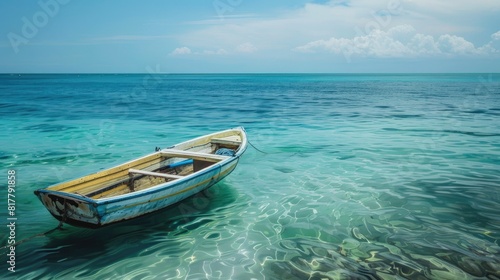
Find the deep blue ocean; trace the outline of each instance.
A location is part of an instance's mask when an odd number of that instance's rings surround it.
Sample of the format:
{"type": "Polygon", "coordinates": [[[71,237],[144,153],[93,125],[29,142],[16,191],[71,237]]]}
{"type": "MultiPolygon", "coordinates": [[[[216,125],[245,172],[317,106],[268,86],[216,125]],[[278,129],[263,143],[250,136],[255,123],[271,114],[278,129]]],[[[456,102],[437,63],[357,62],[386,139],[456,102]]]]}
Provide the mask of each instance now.
{"type": "Polygon", "coordinates": [[[8,271],[8,249],[1,249],[0,279],[450,279],[500,279],[500,74],[194,74],[164,75],[102,74],[14,75],[2,74],[0,78],[0,244],[5,247],[9,237],[7,193],[8,171],[15,170],[15,239],[24,242],[16,246],[15,272],[8,271]],[[152,152],[158,146],[163,148],[201,135],[243,125],[254,147],[249,147],[234,172],[215,186],[168,209],[136,219],[95,230],[68,226],[42,236],[26,239],[55,228],[58,224],[33,194],[34,190],[101,170],[152,152]]]}

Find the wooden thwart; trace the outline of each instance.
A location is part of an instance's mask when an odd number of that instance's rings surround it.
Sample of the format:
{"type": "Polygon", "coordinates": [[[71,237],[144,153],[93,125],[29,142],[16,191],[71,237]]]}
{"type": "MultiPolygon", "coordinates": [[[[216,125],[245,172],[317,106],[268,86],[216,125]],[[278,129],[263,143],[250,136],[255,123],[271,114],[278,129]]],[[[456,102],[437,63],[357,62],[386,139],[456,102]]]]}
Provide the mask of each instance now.
{"type": "Polygon", "coordinates": [[[203,153],[188,151],[179,150],[171,149],[166,149],[159,152],[162,154],[168,156],[184,158],[189,158],[197,160],[213,162],[218,162],[226,159],[230,157],[229,156],[225,156],[212,154],[203,153]]]}
{"type": "Polygon", "coordinates": [[[235,146],[239,146],[241,143],[240,139],[237,137],[226,137],[224,138],[213,138],[211,139],[211,143],[217,144],[230,145],[235,146]]]}
{"type": "Polygon", "coordinates": [[[184,177],[182,176],[162,173],[154,172],[147,171],[134,169],[129,169],[129,173],[140,174],[144,175],[160,177],[172,179],[179,179],[184,177]]]}

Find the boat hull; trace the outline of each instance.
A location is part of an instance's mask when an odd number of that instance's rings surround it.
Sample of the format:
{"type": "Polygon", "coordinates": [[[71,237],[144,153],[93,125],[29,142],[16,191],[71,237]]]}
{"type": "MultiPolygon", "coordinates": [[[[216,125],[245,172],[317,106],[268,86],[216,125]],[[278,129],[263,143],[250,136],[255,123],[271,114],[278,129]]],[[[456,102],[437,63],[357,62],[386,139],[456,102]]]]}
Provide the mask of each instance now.
{"type": "Polygon", "coordinates": [[[216,164],[196,176],[161,185],[151,189],[144,193],[133,193],[115,198],[98,200],[67,193],[49,191],[42,189],[35,192],[39,199],[53,216],[60,221],[72,225],[81,227],[96,228],[122,221],[139,217],[146,214],[151,213],[175,204],[212,186],[217,183],[232,172],[236,167],[240,157],[235,157],[222,165],[216,164]]]}
{"type": "MultiPolygon", "coordinates": [[[[35,190],[35,193],[50,214],[63,223],[81,227],[96,228],[115,223],[139,217],[159,210],[175,204],[212,186],[227,176],[236,168],[240,157],[246,149],[246,137],[241,127],[242,143],[233,156],[228,156],[223,159],[187,176],[174,176],[179,178],[159,184],[149,188],[120,195],[101,198],[93,198],[74,192],[61,191],[53,187],[35,190]]],[[[200,141],[201,137],[190,141],[173,146],[174,148],[195,145],[200,141]]],[[[177,154],[182,151],[166,149],[172,153],[177,154]]],[[[81,181],[85,183],[84,179],[77,179],[75,184],[81,181]]],[[[91,175],[86,177],[91,179],[96,176],[91,175]]],[[[227,133],[226,130],[220,133],[227,133]]],[[[128,162],[123,165],[128,166],[128,162]]]]}

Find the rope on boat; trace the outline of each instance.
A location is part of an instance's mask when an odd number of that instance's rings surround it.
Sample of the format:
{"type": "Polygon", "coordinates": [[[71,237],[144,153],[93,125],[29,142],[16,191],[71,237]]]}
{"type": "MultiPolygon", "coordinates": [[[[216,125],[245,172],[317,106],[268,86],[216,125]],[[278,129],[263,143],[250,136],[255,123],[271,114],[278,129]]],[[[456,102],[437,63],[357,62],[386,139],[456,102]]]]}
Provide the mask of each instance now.
{"type": "Polygon", "coordinates": [[[259,152],[264,154],[268,154],[268,153],[261,150],[256,147],[248,140],[247,141],[253,148],[259,152]]]}

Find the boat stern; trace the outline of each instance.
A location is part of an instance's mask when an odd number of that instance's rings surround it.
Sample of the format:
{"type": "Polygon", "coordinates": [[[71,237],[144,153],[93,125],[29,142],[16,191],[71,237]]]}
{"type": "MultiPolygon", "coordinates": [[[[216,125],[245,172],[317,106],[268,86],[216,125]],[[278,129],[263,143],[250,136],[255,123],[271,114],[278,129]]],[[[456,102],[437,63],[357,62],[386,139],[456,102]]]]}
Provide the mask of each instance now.
{"type": "Polygon", "coordinates": [[[39,189],[34,192],[52,216],[54,216],[57,220],[73,225],[93,228],[100,227],[100,216],[97,210],[97,203],[92,199],[86,197],[44,189],[39,189]]]}

